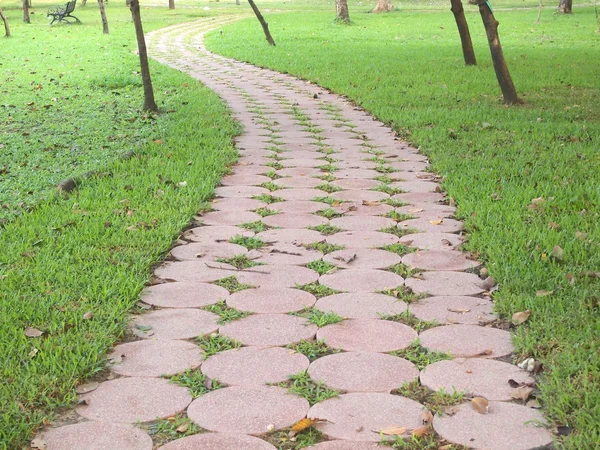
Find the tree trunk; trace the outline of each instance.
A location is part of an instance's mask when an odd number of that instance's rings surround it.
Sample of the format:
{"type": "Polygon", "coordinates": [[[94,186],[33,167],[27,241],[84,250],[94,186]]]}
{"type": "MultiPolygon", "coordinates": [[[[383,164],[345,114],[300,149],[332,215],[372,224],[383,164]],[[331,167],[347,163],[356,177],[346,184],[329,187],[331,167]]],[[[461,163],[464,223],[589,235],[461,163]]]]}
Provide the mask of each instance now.
{"type": "Polygon", "coordinates": [[[98,4],[101,16],[101,18],[103,26],[103,33],[105,34],[109,34],[109,31],[107,19],[105,9],[104,1],[102,0],[98,0],[98,4]]]}
{"type": "Polygon", "coordinates": [[[0,9],[0,16],[2,19],[4,24],[5,30],[5,36],[7,37],[11,37],[9,25],[8,21],[1,8],[0,9]]]}
{"type": "Polygon", "coordinates": [[[564,14],[572,14],[572,0],[560,0],[559,7],[559,12],[560,12],[564,14]]]}
{"type": "Polygon", "coordinates": [[[539,0],[538,17],[537,15],[536,23],[540,23],[541,16],[543,4],[543,0],[539,0]]]}
{"type": "Polygon", "coordinates": [[[175,0],[169,0],[169,9],[175,9],[175,0]]]}
{"type": "Polygon", "coordinates": [[[262,26],[266,39],[270,45],[274,46],[276,45],[271,35],[268,27],[268,23],[264,20],[264,18],[255,4],[253,0],[248,0],[248,1],[256,16],[262,26]]]}
{"type": "Polygon", "coordinates": [[[348,6],[347,0],[336,0],[336,16],[335,21],[339,22],[348,23],[350,22],[348,6]]]}
{"type": "Polygon", "coordinates": [[[451,4],[451,11],[453,12],[459,33],[460,36],[465,65],[476,65],[476,60],[468,26],[464,12],[463,4],[461,0],[450,0],[451,4]]]}
{"type": "Polygon", "coordinates": [[[130,8],[135,29],[139,55],[144,92],[144,101],[143,110],[158,111],[158,108],[155,102],[149,67],[145,40],[141,18],[139,4],[139,0],[130,0],[130,8]]]}
{"type": "Polygon", "coordinates": [[[23,6],[23,19],[25,23],[30,24],[31,22],[30,23],[29,7],[28,0],[23,0],[22,4],[23,6]]]}
{"type": "Polygon", "coordinates": [[[87,0],[82,0],[81,4],[81,8],[82,7],[86,6],[87,0]]]}
{"type": "Polygon", "coordinates": [[[502,91],[505,105],[514,105],[519,103],[516,90],[506,64],[503,53],[497,29],[499,24],[496,20],[488,3],[478,3],[479,9],[486,32],[489,44],[494,67],[498,81],[502,91]]]}
{"type": "Polygon", "coordinates": [[[372,11],[373,13],[388,12],[393,10],[394,8],[391,2],[391,0],[378,0],[378,2],[376,6],[372,11]]]}

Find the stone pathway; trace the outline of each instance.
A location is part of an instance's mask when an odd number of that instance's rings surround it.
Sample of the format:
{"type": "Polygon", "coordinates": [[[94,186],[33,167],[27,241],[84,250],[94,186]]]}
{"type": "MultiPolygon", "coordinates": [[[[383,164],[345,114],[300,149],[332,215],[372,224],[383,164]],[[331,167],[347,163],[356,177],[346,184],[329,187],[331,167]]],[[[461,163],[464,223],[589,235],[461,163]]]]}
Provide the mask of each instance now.
{"type": "Polygon", "coordinates": [[[480,276],[480,264],[456,250],[461,243],[461,222],[451,218],[455,210],[428,169],[428,160],[407,144],[395,139],[392,131],[343,99],[304,81],[211,54],[204,49],[202,35],[232,19],[212,18],[155,31],[147,36],[151,55],[161,62],[192,75],[221,95],[245,129],[236,142],[241,157],[231,173],[223,178],[210,211],[197,217],[202,226],[186,231],[170,259],[155,271],[157,283],[145,291],[142,299],[152,310],[132,320],[132,330],[139,340],[118,345],[110,356],[114,363],[111,378],[83,396],[73,424],[47,430],[42,436],[48,450],[97,449],[150,450],[154,444],[142,424],[184,413],[205,432],[164,444],[160,450],[221,449],[270,449],[299,420],[312,417],[325,440],[311,448],[322,450],[377,449],[382,439],[436,431],[441,445],[457,444],[476,449],[531,449],[550,444],[552,439],[539,412],[514,399],[515,389],[523,391],[533,381],[528,372],[506,362],[513,349],[509,332],[496,328],[488,291],[492,286],[480,276]],[[397,389],[406,383],[419,391],[418,379],[425,388],[448,394],[455,390],[466,394],[457,404],[431,418],[423,404],[407,397],[412,389],[397,389]],[[194,399],[191,391],[164,378],[185,372],[190,379],[203,373],[206,393],[194,399]],[[297,385],[313,393],[305,397],[288,393],[289,377],[296,374],[297,385]],[[488,399],[487,415],[475,410],[470,402],[474,396],[488,399]]]}

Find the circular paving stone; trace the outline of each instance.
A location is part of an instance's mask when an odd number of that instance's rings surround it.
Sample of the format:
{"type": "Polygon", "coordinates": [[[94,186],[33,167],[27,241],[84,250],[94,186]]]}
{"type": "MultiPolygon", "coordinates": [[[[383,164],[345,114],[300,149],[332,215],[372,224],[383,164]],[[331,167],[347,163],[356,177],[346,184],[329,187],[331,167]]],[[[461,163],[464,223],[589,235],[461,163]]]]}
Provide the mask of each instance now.
{"type": "Polygon", "coordinates": [[[335,180],[332,184],[343,189],[371,189],[381,184],[379,181],[371,179],[361,178],[355,178],[357,179],[349,178],[335,180]]]}
{"type": "Polygon", "coordinates": [[[220,180],[221,186],[229,186],[233,185],[246,186],[259,185],[266,182],[270,182],[271,180],[269,177],[261,175],[241,175],[229,175],[224,177],[220,180]]]}
{"type": "Polygon", "coordinates": [[[323,260],[331,263],[341,268],[362,269],[383,269],[392,266],[401,262],[401,257],[394,253],[384,250],[360,248],[362,249],[341,250],[330,253],[324,256],[323,260]]]}
{"type": "Polygon", "coordinates": [[[202,227],[198,227],[188,230],[183,233],[183,237],[188,240],[205,243],[212,243],[226,241],[235,236],[238,235],[249,237],[254,235],[254,232],[233,226],[222,226],[216,227],[204,226],[202,227]]]}
{"type": "MultiPolygon", "coordinates": [[[[256,437],[221,433],[202,433],[175,440],[159,448],[158,450],[277,450],[274,446],[256,437]]],[[[227,430],[230,432],[237,430],[227,430]]]]}
{"type": "Polygon", "coordinates": [[[77,413],[90,420],[114,423],[128,423],[147,422],[165,418],[182,412],[190,403],[192,399],[188,389],[183,387],[172,384],[167,379],[153,378],[125,377],[101,383],[97,389],[80,397],[86,403],[76,408],[77,413]]]}
{"type": "Polygon", "coordinates": [[[509,332],[495,328],[469,325],[447,325],[430,329],[423,332],[419,335],[421,345],[432,350],[449,353],[454,357],[468,357],[497,358],[507,355],[513,352],[514,348],[511,341],[511,336],[509,332]]]}
{"type": "Polygon", "coordinates": [[[490,402],[487,414],[481,414],[474,410],[469,403],[454,407],[455,414],[451,415],[435,416],[433,423],[435,431],[443,438],[453,443],[464,445],[473,449],[498,450],[528,450],[542,447],[552,443],[553,437],[549,431],[538,425],[547,423],[540,412],[534,409],[513,403],[495,402],[490,402]]]}
{"type": "Polygon", "coordinates": [[[401,161],[397,162],[390,162],[389,165],[401,171],[411,172],[415,172],[419,171],[420,172],[425,170],[429,167],[429,163],[414,161],[401,161]]]}
{"type": "Polygon", "coordinates": [[[47,430],[43,433],[42,438],[46,445],[45,450],[72,450],[76,449],[95,450],[152,450],[153,442],[149,435],[134,426],[122,424],[101,423],[89,421],[73,424],[47,430]]]}
{"type": "Polygon", "coordinates": [[[267,206],[267,204],[258,200],[254,199],[246,198],[218,198],[220,199],[215,199],[211,202],[211,206],[214,210],[225,211],[250,211],[267,206]]]}
{"type": "Polygon", "coordinates": [[[201,261],[205,260],[214,261],[221,258],[230,258],[237,255],[242,255],[248,252],[247,248],[240,245],[234,244],[228,242],[214,243],[209,243],[195,242],[174,247],[171,251],[171,255],[175,258],[179,260],[201,261]]]}
{"type": "Polygon", "coordinates": [[[445,271],[462,271],[474,268],[480,265],[478,262],[467,259],[463,253],[456,251],[432,250],[434,251],[419,251],[405,255],[402,259],[402,263],[412,268],[436,271],[436,270],[445,271]]]}
{"type": "Polygon", "coordinates": [[[385,320],[363,319],[358,319],[354,320],[346,320],[342,322],[325,326],[317,331],[317,339],[324,339],[329,347],[350,351],[379,352],[384,353],[405,348],[409,346],[411,342],[417,338],[417,333],[410,327],[400,323],[385,320]]]}
{"type": "Polygon", "coordinates": [[[368,179],[372,179],[376,178],[382,174],[374,170],[364,169],[343,169],[341,170],[337,170],[331,174],[337,179],[343,179],[347,178],[352,179],[362,179],[360,178],[368,179]]]}
{"type": "Polygon", "coordinates": [[[435,192],[436,188],[440,188],[439,184],[437,183],[425,181],[400,181],[391,183],[390,186],[401,189],[402,191],[407,192],[415,193],[416,192],[435,192]]]}
{"type": "Polygon", "coordinates": [[[377,443],[373,442],[348,441],[340,440],[333,440],[319,443],[313,446],[307,447],[306,450],[377,450],[381,450],[388,447],[379,446],[377,443]]]}
{"type": "Polygon", "coordinates": [[[309,365],[309,360],[302,354],[280,347],[261,348],[255,347],[246,347],[218,353],[210,358],[202,364],[202,372],[209,378],[231,386],[247,386],[258,385],[263,386],[268,383],[277,383],[286,381],[290,376],[306,370],[309,365]]]}
{"type": "Polygon", "coordinates": [[[497,318],[492,311],[493,304],[488,300],[474,297],[464,296],[442,296],[438,297],[428,297],[410,305],[410,311],[418,318],[422,320],[431,322],[436,321],[441,324],[468,324],[475,325],[492,321],[497,318]]]}
{"type": "Polygon", "coordinates": [[[136,333],[141,337],[155,339],[189,339],[215,332],[218,328],[217,321],[220,318],[216,315],[206,311],[195,309],[183,309],[167,309],[154,311],[149,313],[137,316],[132,324],[132,330],[142,331],[142,333],[136,333]]]}
{"type": "Polygon", "coordinates": [[[384,315],[394,315],[403,313],[407,309],[407,305],[402,301],[391,296],[380,294],[359,292],[361,293],[342,293],[324,297],[318,300],[315,305],[317,309],[326,312],[332,311],[342,317],[356,319],[377,319],[384,315]]]}
{"type": "Polygon", "coordinates": [[[256,314],[224,325],[219,329],[219,333],[228,337],[239,341],[248,346],[283,346],[305,340],[311,340],[315,335],[317,331],[317,326],[311,324],[305,319],[300,317],[281,314],[256,314]]]}
{"type": "Polygon", "coordinates": [[[328,286],[339,291],[348,292],[373,292],[396,288],[404,283],[404,278],[391,272],[372,269],[343,269],[331,274],[327,274],[319,276],[319,284],[328,286]]]}
{"type": "Polygon", "coordinates": [[[426,367],[420,374],[421,384],[435,391],[443,389],[447,392],[451,392],[455,389],[466,393],[468,397],[481,396],[490,401],[508,401],[512,400],[511,394],[513,390],[508,381],[512,379],[518,383],[534,383],[534,379],[530,376],[528,372],[508,363],[478,358],[439,361],[426,367]]]}
{"type": "MultiPolygon", "coordinates": [[[[225,269],[217,267],[226,267],[219,263],[208,263],[201,261],[179,261],[171,262],[169,261],[164,263],[155,270],[155,276],[161,279],[190,282],[213,282],[225,277],[237,274],[234,270],[225,269]]],[[[233,269],[233,266],[229,266],[233,269]]]]}
{"type": "MultiPolygon", "coordinates": [[[[400,396],[383,393],[350,393],[318,403],[311,407],[308,413],[308,417],[327,420],[315,426],[329,438],[357,441],[378,442],[382,439],[378,430],[393,427],[406,427],[410,429],[418,428],[422,425],[421,418],[424,408],[421,404],[409,399],[400,396]]],[[[390,436],[390,440],[394,438],[390,436]]]]}
{"type": "Polygon", "coordinates": [[[327,242],[336,245],[340,245],[350,249],[382,247],[388,245],[398,242],[398,238],[392,234],[375,231],[347,231],[345,232],[340,232],[325,238],[327,242]]]}
{"type": "Polygon", "coordinates": [[[323,158],[324,154],[319,152],[316,149],[312,150],[298,150],[286,151],[280,152],[280,156],[283,156],[284,158],[307,159],[318,159],[323,158]]]}
{"type": "Polygon", "coordinates": [[[389,195],[383,192],[368,190],[346,190],[344,191],[339,191],[332,194],[331,195],[334,199],[338,200],[361,203],[366,201],[369,202],[374,202],[383,200],[390,197],[389,195]]]}
{"type": "Polygon", "coordinates": [[[453,216],[456,212],[456,208],[440,204],[418,203],[397,208],[396,211],[403,214],[408,214],[416,217],[425,218],[429,220],[453,216]]]}
{"type": "Polygon", "coordinates": [[[304,158],[291,158],[289,159],[280,160],[279,163],[285,168],[316,168],[327,163],[324,161],[312,158],[308,159],[304,158]]]}
{"type": "Polygon", "coordinates": [[[276,196],[289,201],[293,200],[298,201],[308,201],[314,198],[318,197],[322,197],[328,194],[318,189],[310,188],[297,188],[295,189],[287,189],[276,191],[276,196]]]}
{"type": "Polygon", "coordinates": [[[282,177],[310,177],[323,175],[323,173],[320,169],[312,168],[286,168],[275,171],[276,174],[282,177]]]}
{"type": "Polygon", "coordinates": [[[457,272],[447,272],[439,271],[437,272],[426,272],[419,274],[420,278],[409,278],[405,280],[405,285],[411,288],[414,292],[421,293],[427,293],[432,296],[463,296],[476,295],[486,291],[481,286],[483,281],[477,276],[473,274],[457,272]]]}
{"type": "Polygon", "coordinates": [[[333,219],[330,222],[331,225],[336,226],[344,230],[355,231],[375,231],[392,226],[397,224],[391,219],[378,216],[347,216],[333,219]]]}
{"type": "Polygon", "coordinates": [[[273,181],[275,185],[287,188],[314,188],[319,185],[323,183],[323,181],[316,178],[306,177],[289,177],[287,178],[280,178],[273,181]]]}
{"type": "Polygon", "coordinates": [[[429,203],[433,204],[442,202],[444,200],[445,196],[439,193],[400,193],[391,197],[407,203],[429,203]]]}
{"type": "Polygon", "coordinates": [[[222,287],[206,283],[176,282],[160,284],[148,287],[142,293],[141,300],[146,303],[164,308],[198,308],[219,302],[221,300],[226,300],[229,296],[229,292],[222,287]]]}
{"type": "Polygon", "coordinates": [[[143,340],[117,345],[107,357],[118,361],[110,368],[113,372],[123,376],[140,377],[159,377],[163,375],[174,375],[185,370],[199,367],[204,359],[199,347],[189,342],[165,340],[143,340]]]}
{"type": "Polygon", "coordinates": [[[305,267],[298,266],[270,265],[263,265],[254,267],[238,272],[237,280],[241,283],[248,284],[253,286],[272,289],[285,288],[289,288],[314,282],[319,279],[319,273],[305,267]]]}
{"type": "Polygon", "coordinates": [[[270,229],[257,234],[256,237],[257,237],[268,243],[284,243],[301,245],[305,245],[323,240],[324,236],[317,231],[304,229],[270,229]]]}
{"type": "Polygon", "coordinates": [[[273,168],[265,165],[269,162],[264,161],[259,164],[251,164],[244,166],[237,165],[233,168],[234,174],[239,175],[260,175],[268,173],[273,170],[273,168]]]}
{"type": "Polygon", "coordinates": [[[374,169],[379,165],[374,162],[358,159],[343,159],[333,163],[337,168],[341,170],[348,169],[374,169]]]}
{"type": "Polygon", "coordinates": [[[213,431],[230,432],[234,429],[236,433],[242,434],[259,435],[269,432],[272,424],[276,430],[288,427],[305,417],[309,408],[308,402],[304,399],[287,393],[286,389],[275,387],[266,387],[262,386],[248,387],[234,386],[210,392],[197,399],[189,406],[187,413],[191,420],[203,428],[213,431]]]}
{"type": "Polygon", "coordinates": [[[413,381],[419,376],[419,372],[415,365],[401,358],[385,354],[369,352],[345,352],[322,357],[311,363],[308,372],[311,378],[316,381],[321,381],[328,387],[335,390],[350,392],[389,392],[407,382],[413,381]]]}
{"type": "Polygon", "coordinates": [[[463,228],[463,223],[453,219],[443,219],[439,224],[437,220],[431,221],[427,219],[418,218],[416,219],[411,219],[398,223],[398,227],[401,229],[415,229],[425,233],[453,233],[461,231],[463,228]]]}
{"type": "Polygon", "coordinates": [[[262,218],[262,222],[269,226],[281,228],[302,228],[315,227],[329,222],[326,218],[313,214],[291,213],[282,213],[262,218]]]}
{"type": "Polygon", "coordinates": [[[345,215],[348,216],[382,216],[387,214],[394,209],[393,207],[384,203],[376,203],[372,205],[370,204],[366,205],[362,204],[354,204],[346,208],[345,215]]]}
{"type": "Polygon", "coordinates": [[[251,254],[257,258],[253,261],[274,265],[304,265],[310,262],[321,259],[323,257],[323,253],[312,249],[307,249],[299,245],[289,244],[282,244],[278,243],[261,249],[256,250],[251,254]]]}
{"type": "Polygon", "coordinates": [[[261,220],[262,217],[256,213],[248,211],[213,211],[202,215],[201,219],[205,225],[221,226],[222,225],[238,225],[249,222],[253,222],[261,220]]]}
{"type": "Polygon", "coordinates": [[[455,234],[443,233],[416,233],[407,235],[400,238],[399,242],[405,245],[423,250],[439,251],[440,250],[453,250],[461,244],[462,244],[462,238],[455,234]]]}
{"type": "Polygon", "coordinates": [[[270,210],[282,213],[310,214],[320,211],[325,208],[328,208],[326,204],[320,202],[306,201],[283,201],[271,204],[266,208],[270,210]]]}
{"type": "Polygon", "coordinates": [[[215,195],[221,197],[228,198],[235,197],[239,198],[241,197],[245,198],[249,198],[263,194],[270,194],[270,191],[268,189],[256,186],[224,186],[215,188],[215,195]]]}
{"type": "Polygon", "coordinates": [[[283,314],[301,310],[307,307],[312,307],[316,301],[316,297],[310,293],[297,289],[290,289],[286,288],[280,289],[256,288],[258,289],[249,289],[237,292],[231,295],[227,301],[228,306],[244,311],[267,314],[283,314]]]}

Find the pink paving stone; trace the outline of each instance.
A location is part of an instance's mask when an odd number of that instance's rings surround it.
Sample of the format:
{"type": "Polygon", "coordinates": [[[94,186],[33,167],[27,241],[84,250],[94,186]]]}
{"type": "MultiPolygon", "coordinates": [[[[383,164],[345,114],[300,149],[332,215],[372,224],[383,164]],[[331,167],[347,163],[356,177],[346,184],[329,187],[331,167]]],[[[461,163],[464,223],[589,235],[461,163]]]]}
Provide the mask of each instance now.
{"type": "Polygon", "coordinates": [[[215,188],[215,195],[226,198],[241,198],[251,198],[251,197],[263,194],[269,194],[270,192],[268,189],[260,187],[254,186],[224,186],[215,188]]]}
{"type": "Polygon", "coordinates": [[[86,403],[76,408],[77,413],[90,420],[113,423],[128,423],[147,422],[165,418],[181,412],[189,405],[192,399],[188,389],[183,387],[172,384],[167,379],[153,378],[125,377],[101,383],[97,389],[80,397],[86,403]]]}
{"type": "Polygon", "coordinates": [[[303,340],[308,340],[313,339],[317,331],[317,326],[309,323],[304,318],[282,314],[256,314],[224,325],[219,329],[219,333],[228,337],[239,341],[248,346],[283,346],[303,340]]]}
{"type": "Polygon", "coordinates": [[[256,237],[257,237],[268,243],[283,243],[303,245],[323,240],[324,236],[320,233],[314,230],[300,229],[270,229],[257,234],[256,237]]]}
{"type": "Polygon", "coordinates": [[[336,226],[345,230],[354,231],[375,231],[392,226],[396,225],[396,222],[388,218],[376,216],[348,216],[332,219],[330,222],[331,225],[336,226]]]}
{"type": "Polygon", "coordinates": [[[463,271],[477,267],[481,264],[477,262],[467,259],[463,253],[456,251],[434,251],[419,251],[405,255],[402,259],[402,263],[412,268],[416,268],[426,270],[459,271],[463,271]]]}
{"type": "Polygon", "coordinates": [[[215,199],[211,202],[211,206],[214,210],[225,211],[250,211],[267,206],[267,204],[258,200],[247,198],[218,198],[220,199],[215,199]]]}
{"type": "Polygon", "coordinates": [[[346,201],[357,202],[371,202],[380,201],[390,197],[389,195],[383,192],[368,190],[357,190],[351,190],[339,191],[332,194],[331,195],[334,199],[346,201]]]}
{"type": "Polygon", "coordinates": [[[73,424],[47,430],[43,433],[41,438],[46,443],[45,450],[72,450],[76,449],[95,450],[152,450],[153,442],[149,435],[140,429],[130,425],[122,424],[102,423],[89,421],[73,424]]]}
{"type": "Polygon", "coordinates": [[[290,213],[282,213],[265,217],[261,221],[269,226],[283,228],[302,228],[315,227],[329,222],[327,218],[311,214],[294,213],[288,212],[290,213]]]}
{"type": "Polygon", "coordinates": [[[404,278],[391,272],[373,269],[343,269],[331,274],[320,275],[319,284],[325,285],[340,291],[353,292],[373,292],[396,288],[404,283],[404,278]]]}
{"type": "Polygon", "coordinates": [[[282,264],[285,265],[304,265],[310,262],[321,259],[324,255],[320,252],[312,249],[307,249],[301,245],[287,244],[278,244],[280,243],[252,251],[251,256],[254,261],[274,265],[282,264]]]}
{"type": "Polygon", "coordinates": [[[248,186],[256,185],[257,186],[263,183],[271,181],[269,177],[261,175],[230,175],[222,178],[220,182],[222,186],[229,186],[233,185],[248,186]]]}
{"type": "Polygon", "coordinates": [[[276,174],[282,177],[310,177],[323,175],[323,173],[320,169],[312,168],[285,168],[276,171],[276,174]]]}
{"type": "Polygon", "coordinates": [[[332,184],[343,189],[370,189],[377,186],[381,183],[377,180],[362,178],[358,178],[354,179],[350,178],[335,180],[332,184]]]}
{"type": "Polygon", "coordinates": [[[261,220],[261,216],[256,213],[248,211],[212,211],[202,215],[200,218],[205,225],[221,226],[222,225],[239,225],[244,223],[257,221],[261,220]]]}
{"type": "Polygon", "coordinates": [[[317,309],[326,312],[332,311],[341,317],[355,319],[377,319],[384,315],[393,315],[400,314],[407,310],[407,305],[394,297],[382,294],[374,293],[346,293],[336,294],[319,299],[315,305],[317,309]]]}
{"type": "Polygon", "coordinates": [[[355,441],[363,441],[378,442],[382,439],[378,430],[386,428],[400,426],[414,429],[422,426],[421,418],[424,408],[421,404],[409,399],[400,396],[383,393],[350,393],[323,401],[311,407],[308,413],[308,417],[322,419],[327,421],[315,426],[327,436],[334,439],[345,439],[355,441]]]}
{"type": "Polygon", "coordinates": [[[289,394],[286,389],[278,387],[255,386],[251,387],[233,386],[210,392],[195,400],[189,407],[187,411],[189,418],[201,427],[213,431],[229,432],[233,430],[240,434],[260,435],[269,431],[271,424],[276,431],[290,426],[306,416],[310,405],[305,399],[289,394]]]}
{"type": "Polygon", "coordinates": [[[415,217],[424,218],[430,220],[449,217],[453,216],[456,212],[456,208],[438,204],[420,204],[413,204],[397,208],[396,210],[398,213],[411,215],[415,217]]]}
{"type": "Polygon", "coordinates": [[[219,353],[209,358],[202,366],[202,372],[210,379],[214,379],[226,385],[233,386],[263,386],[268,383],[277,383],[286,381],[290,376],[306,370],[309,366],[309,359],[301,353],[296,353],[291,350],[279,347],[260,348],[256,347],[244,347],[219,353]]]}
{"type": "Polygon", "coordinates": [[[468,397],[480,396],[485,398],[489,401],[512,401],[511,393],[515,390],[508,384],[511,379],[518,383],[530,384],[535,382],[528,372],[508,363],[478,358],[469,358],[467,359],[459,359],[439,361],[426,367],[420,374],[421,384],[435,391],[444,390],[448,392],[458,391],[465,392],[468,397]]]}
{"type": "Polygon", "coordinates": [[[168,262],[164,263],[155,270],[155,276],[164,279],[169,280],[193,282],[213,282],[222,278],[237,274],[234,270],[219,268],[221,263],[210,263],[199,261],[177,261],[173,262],[168,262]]]}
{"type": "Polygon", "coordinates": [[[285,150],[279,153],[279,156],[288,159],[292,158],[295,159],[311,159],[315,160],[320,159],[324,157],[324,153],[318,152],[316,149],[311,151],[309,150],[289,151],[285,150]]]}
{"type": "Polygon", "coordinates": [[[314,213],[323,209],[327,208],[327,205],[321,202],[307,201],[284,201],[271,204],[266,208],[273,211],[282,212],[309,214],[314,213]]]}
{"type": "Polygon", "coordinates": [[[280,314],[303,310],[306,307],[311,307],[316,303],[316,298],[311,294],[302,290],[285,288],[279,289],[257,288],[259,289],[249,289],[237,292],[231,295],[227,301],[228,306],[244,311],[248,311],[257,313],[280,314]]]}
{"type": "Polygon", "coordinates": [[[273,170],[273,168],[269,166],[262,164],[257,164],[255,165],[245,165],[241,166],[239,165],[234,167],[234,173],[241,175],[258,175],[267,173],[273,170]]]}
{"type": "Polygon", "coordinates": [[[215,261],[221,258],[230,258],[237,255],[246,254],[248,251],[246,247],[228,242],[223,242],[219,243],[211,243],[207,244],[203,243],[190,243],[174,247],[170,252],[173,257],[179,260],[204,261],[215,261]]]}
{"type": "Polygon", "coordinates": [[[552,443],[553,435],[546,429],[542,425],[547,423],[541,413],[537,410],[513,403],[499,402],[490,402],[487,414],[481,414],[476,411],[467,403],[453,408],[455,414],[451,415],[435,416],[433,423],[435,431],[443,438],[453,443],[464,445],[473,449],[498,450],[530,450],[540,448],[552,443]]]}
{"type": "Polygon", "coordinates": [[[383,203],[372,205],[366,205],[359,203],[354,203],[354,204],[346,208],[345,213],[346,216],[380,216],[385,215],[394,209],[392,206],[383,203]]]}
{"type": "Polygon", "coordinates": [[[435,204],[440,202],[444,200],[445,196],[439,193],[401,193],[393,196],[392,198],[400,200],[409,203],[430,203],[435,204]]]}
{"type": "Polygon", "coordinates": [[[405,192],[410,192],[414,193],[419,192],[437,192],[436,189],[440,190],[440,185],[437,183],[426,181],[401,181],[391,183],[391,186],[402,190],[405,192]]]}
{"type": "Polygon", "coordinates": [[[217,321],[220,318],[216,315],[206,311],[197,309],[185,309],[167,309],[154,311],[143,315],[136,316],[132,324],[133,329],[142,330],[143,334],[138,333],[141,337],[153,339],[189,339],[215,332],[218,328],[217,321]],[[146,327],[151,327],[147,332],[146,327]]]}
{"type": "Polygon", "coordinates": [[[158,450],[277,450],[274,446],[256,437],[221,433],[202,433],[175,440],[159,448],[158,450]]]}
{"type": "Polygon", "coordinates": [[[392,234],[375,231],[348,231],[346,232],[340,232],[326,237],[326,241],[335,245],[342,245],[349,249],[372,248],[381,247],[399,242],[399,238],[392,234]]]}
{"type": "Polygon", "coordinates": [[[400,238],[400,243],[408,246],[425,250],[453,250],[463,243],[461,237],[455,234],[445,233],[414,233],[412,234],[406,235],[400,238]]]}
{"type": "Polygon", "coordinates": [[[377,450],[381,450],[388,447],[381,446],[374,442],[347,441],[341,440],[334,440],[330,441],[322,442],[313,446],[307,447],[306,450],[377,450]]]}
{"type": "Polygon", "coordinates": [[[281,265],[264,265],[262,266],[257,266],[238,272],[237,277],[240,283],[249,284],[257,287],[277,289],[307,284],[317,281],[319,274],[312,270],[305,267],[295,266],[291,265],[287,266],[281,265]]]}
{"type": "Polygon", "coordinates": [[[317,335],[317,339],[324,339],[329,347],[341,349],[347,351],[379,352],[384,353],[405,348],[409,346],[411,342],[417,338],[417,333],[411,328],[403,324],[386,320],[366,319],[353,319],[334,324],[328,325],[318,330],[317,335]]]}
{"type": "Polygon", "coordinates": [[[418,318],[425,321],[436,322],[443,324],[468,324],[475,325],[492,321],[497,318],[492,312],[493,305],[491,301],[479,298],[466,296],[440,296],[438,297],[428,297],[410,305],[410,311],[418,318]]]}
{"type": "Polygon", "coordinates": [[[344,159],[334,163],[337,168],[342,170],[347,169],[375,169],[378,165],[371,161],[367,161],[358,159],[348,160],[344,159]]]}
{"type": "Polygon", "coordinates": [[[468,357],[497,358],[507,355],[513,352],[514,348],[511,341],[511,336],[509,332],[495,328],[470,325],[448,325],[436,327],[422,332],[419,336],[421,345],[432,350],[449,353],[454,357],[468,357]]]}
{"type": "Polygon", "coordinates": [[[368,179],[372,179],[376,178],[382,174],[374,170],[364,169],[344,169],[342,170],[338,170],[333,173],[334,177],[339,180],[339,179],[343,179],[347,178],[352,179],[362,179],[360,178],[368,179]]]}
{"type": "Polygon", "coordinates": [[[307,201],[312,199],[316,197],[322,197],[327,195],[326,193],[320,190],[312,188],[297,188],[295,189],[287,189],[276,191],[276,195],[281,198],[285,200],[292,200],[307,201]]]}
{"type": "Polygon", "coordinates": [[[422,171],[426,170],[429,166],[429,164],[425,162],[411,161],[402,161],[398,162],[390,162],[389,165],[401,171],[422,171]]]}
{"type": "Polygon", "coordinates": [[[190,229],[183,233],[183,237],[186,239],[197,242],[209,243],[227,241],[234,236],[239,235],[249,237],[254,235],[254,232],[233,226],[223,226],[215,227],[203,226],[190,229]]]}
{"type": "Polygon", "coordinates": [[[322,357],[312,362],[308,370],[310,377],[316,381],[321,381],[328,387],[335,390],[349,392],[389,392],[407,382],[411,382],[419,376],[419,372],[415,365],[401,358],[385,354],[369,352],[345,352],[322,357]]]}
{"type": "Polygon", "coordinates": [[[275,185],[287,188],[314,188],[319,185],[323,183],[323,181],[317,178],[305,177],[290,177],[288,178],[280,178],[273,181],[275,185]]]}
{"type": "Polygon", "coordinates": [[[416,229],[422,232],[431,233],[452,233],[460,231],[463,229],[463,222],[452,219],[444,218],[440,224],[437,220],[432,220],[420,218],[411,219],[398,223],[398,228],[403,229],[416,229]]]}
{"type": "Polygon", "coordinates": [[[198,308],[216,303],[229,297],[229,293],[226,289],[219,286],[207,283],[175,282],[150,286],[143,291],[141,298],[143,302],[163,308],[198,308]]]}
{"type": "Polygon", "coordinates": [[[292,159],[288,159],[280,160],[279,162],[283,167],[294,168],[316,168],[323,165],[328,163],[326,161],[315,159],[305,159],[296,158],[292,159]]]}
{"type": "Polygon", "coordinates": [[[323,260],[331,263],[341,268],[362,269],[383,269],[392,266],[401,262],[401,257],[394,253],[388,251],[376,249],[360,248],[362,249],[348,249],[336,251],[323,256],[323,260]]]}
{"type": "Polygon", "coordinates": [[[419,278],[409,278],[405,280],[405,285],[418,293],[426,293],[432,296],[467,296],[480,294],[486,290],[481,287],[482,281],[480,278],[473,274],[457,272],[445,272],[439,271],[437,272],[426,272],[419,274],[419,278]]]}
{"type": "Polygon", "coordinates": [[[199,367],[203,359],[203,354],[197,346],[189,342],[165,340],[143,340],[117,345],[107,357],[119,361],[112,365],[111,370],[120,375],[135,377],[159,377],[163,375],[174,375],[185,370],[199,367]]]}

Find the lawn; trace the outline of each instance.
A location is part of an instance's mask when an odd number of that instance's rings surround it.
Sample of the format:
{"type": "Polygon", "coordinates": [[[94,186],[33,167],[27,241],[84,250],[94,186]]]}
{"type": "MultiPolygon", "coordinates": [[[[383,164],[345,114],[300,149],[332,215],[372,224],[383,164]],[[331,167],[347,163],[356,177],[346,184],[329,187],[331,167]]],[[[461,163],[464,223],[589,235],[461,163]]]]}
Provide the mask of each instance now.
{"type": "Polygon", "coordinates": [[[366,14],[372,4],[351,4],[351,26],[333,25],[333,12],[307,12],[265,15],[278,47],[268,47],[255,20],[243,20],[209,34],[208,45],[213,51],[308,79],[349,98],[385,122],[431,158],[434,170],[442,175],[448,195],[455,199],[469,235],[465,249],[484,262],[501,287],[494,295],[497,311],[506,318],[519,311],[531,310],[530,320],[515,329],[516,360],[531,356],[543,362],[544,371],[540,379],[540,400],[548,417],[571,435],[560,439],[565,449],[590,448],[600,441],[600,226],[600,86],[600,40],[593,8],[576,6],[572,16],[556,15],[554,9],[544,8],[540,23],[535,23],[537,10],[522,2],[494,2],[504,52],[523,105],[509,108],[502,105],[481,21],[475,7],[465,6],[479,64],[475,67],[464,68],[454,17],[441,2],[442,11],[435,11],[430,3],[402,2],[401,10],[382,15],[366,14]]]}

